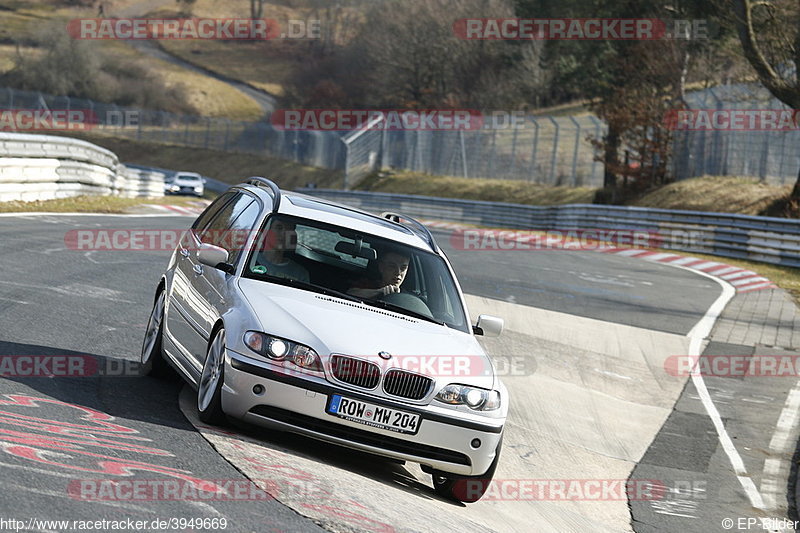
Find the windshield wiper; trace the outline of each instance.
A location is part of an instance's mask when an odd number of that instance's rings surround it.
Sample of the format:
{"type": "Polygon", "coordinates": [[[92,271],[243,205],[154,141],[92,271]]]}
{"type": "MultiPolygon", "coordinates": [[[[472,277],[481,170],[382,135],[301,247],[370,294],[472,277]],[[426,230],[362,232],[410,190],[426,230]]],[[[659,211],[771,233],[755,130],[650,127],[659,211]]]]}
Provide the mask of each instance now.
{"type": "Polygon", "coordinates": [[[364,300],[363,303],[373,306],[379,307],[397,312],[401,314],[404,314],[428,321],[440,325],[445,325],[445,323],[425,314],[414,311],[398,305],[381,300],[364,300]]]}
{"type": "Polygon", "coordinates": [[[307,290],[352,301],[354,302],[363,303],[362,300],[354,296],[326,287],[319,285],[290,278],[288,278],[266,274],[259,274],[255,273],[255,275],[261,278],[277,283],[307,290]]]}

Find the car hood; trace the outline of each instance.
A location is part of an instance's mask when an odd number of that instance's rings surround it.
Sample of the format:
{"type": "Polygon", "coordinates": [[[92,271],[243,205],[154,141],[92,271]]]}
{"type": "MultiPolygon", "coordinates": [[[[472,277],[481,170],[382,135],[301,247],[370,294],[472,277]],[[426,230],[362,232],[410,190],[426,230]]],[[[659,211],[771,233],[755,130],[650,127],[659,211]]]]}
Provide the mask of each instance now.
{"type": "Polygon", "coordinates": [[[429,375],[441,384],[460,383],[489,388],[494,386],[494,374],[491,360],[472,335],[416,318],[334,297],[295,288],[244,278],[238,282],[243,294],[252,307],[265,333],[285,338],[311,346],[321,355],[341,354],[365,357],[380,364],[379,352],[388,352],[393,357],[382,365],[386,368],[397,366],[429,375]]]}

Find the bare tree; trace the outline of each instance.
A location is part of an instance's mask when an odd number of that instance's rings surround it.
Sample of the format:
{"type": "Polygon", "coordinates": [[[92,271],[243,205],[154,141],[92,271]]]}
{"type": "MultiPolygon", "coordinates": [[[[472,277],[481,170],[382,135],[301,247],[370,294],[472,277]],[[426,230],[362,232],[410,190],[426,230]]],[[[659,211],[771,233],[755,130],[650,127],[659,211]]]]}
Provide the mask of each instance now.
{"type": "Polygon", "coordinates": [[[263,6],[264,0],[250,0],[250,11],[252,19],[258,19],[262,18],[263,14],[263,6]]]}
{"type": "Polygon", "coordinates": [[[640,192],[655,185],[665,183],[669,180],[668,167],[672,146],[672,135],[671,124],[665,119],[682,106],[687,56],[687,43],[673,40],[631,42],[624,53],[607,66],[612,70],[623,69],[627,74],[627,79],[615,86],[613,90],[590,106],[608,123],[608,134],[601,139],[590,139],[601,152],[598,158],[603,161],[606,173],[614,177],[605,184],[607,188],[604,194],[613,196],[604,200],[614,202],[620,199],[612,197],[616,194],[616,176],[623,176],[626,194],[640,192]]]}
{"type": "Polygon", "coordinates": [[[514,16],[512,6],[505,0],[392,0],[375,5],[368,13],[360,33],[354,44],[363,56],[366,72],[382,102],[406,105],[485,105],[492,96],[502,92],[503,73],[508,67],[513,45],[499,41],[471,41],[461,39],[454,34],[453,24],[456,19],[463,18],[514,16]]]}
{"type": "Polygon", "coordinates": [[[176,0],[176,2],[180,7],[180,16],[191,17],[193,7],[197,0],[176,0]]]}
{"type": "MultiPolygon", "coordinates": [[[[728,20],[737,33],[745,57],[757,74],[760,81],[775,97],[793,109],[800,109],[800,81],[797,70],[800,65],[800,6],[797,1],[784,0],[764,1],[742,0],[727,0],[721,3],[733,14],[728,20]]],[[[800,170],[789,199],[795,203],[800,203],[800,170]]]]}

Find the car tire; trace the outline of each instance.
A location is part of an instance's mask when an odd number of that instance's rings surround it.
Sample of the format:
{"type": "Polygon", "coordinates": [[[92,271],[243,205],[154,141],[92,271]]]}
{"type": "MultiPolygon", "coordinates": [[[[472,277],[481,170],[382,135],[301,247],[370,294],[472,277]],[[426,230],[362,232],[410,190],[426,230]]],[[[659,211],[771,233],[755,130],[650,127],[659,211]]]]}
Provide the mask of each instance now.
{"type": "Polygon", "coordinates": [[[198,385],[197,396],[198,416],[203,422],[214,425],[223,425],[227,420],[221,406],[221,394],[224,378],[225,329],[221,328],[216,333],[212,341],[209,345],[201,376],[198,385]]]}
{"type": "Polygon", "coordinates": [[[487,491],[494,476],[499,461],[503,437],[497,445],[495,457],[489,468],[483,475],[466,477],[451,477],[444,473],[435,471],[432,475],[434,489],[437,495],[449,500],[466,503],[474,503],[481,499],[487,491]]]}
{"type": "Polygon", "coordinates": [[[164,358],[163,347],[163,335],[165,312],[165,306],[166,292],[162,289],[156,297],[147,326],[143,342],[140,360],[140,374],[144,376],[150,375],[156,377],[169,377],[172,373],[169,365],[164,358]]]}

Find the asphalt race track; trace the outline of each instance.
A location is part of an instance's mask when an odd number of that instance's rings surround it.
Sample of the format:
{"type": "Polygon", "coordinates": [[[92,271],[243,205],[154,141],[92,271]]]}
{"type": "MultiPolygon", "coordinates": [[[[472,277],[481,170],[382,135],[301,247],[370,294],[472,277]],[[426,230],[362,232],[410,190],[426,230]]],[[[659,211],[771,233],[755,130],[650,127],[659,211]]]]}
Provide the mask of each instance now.
{"type": "MultiPolygon", "coordinates": [[[[586,251],[500,252],[451,250],[446,232],[436,233],[456,269],[472,315],[487,313],[505,317],[507,328],[502,337],[482,342],[496,360],[513,398],[495,489],[477,504],[463,505],[441,500],[417,465],[403,465],[303,438],[245,426],[205,427],[195,418],[193,391],[176,381],[136,377],[135,367],[156,284],[169,256],[167,251],[78,251],[67,249],[64,236],[73,229],[184,229],[193,218],[164,216],[0,215],[0,356],[28,356],[52,366],[65,357],[95,371],[57,377],[6,376],[0,382],[0,468],[4,489],[0,494],[0,531],[8,519],[24,520],[24,531],[79,531],[71,526],[45,524],[37,520],[144,520],[148,531],[185,530],[263,532],[330,531],[414,532],[419,531],[726,531],[722,519],[785,518],[792,504],[788,466],[765,468],[765,454],[780,433],[794,452],[797,425],[786,426],[784,407],[793,398],[796,379],[709,379],[701,384],[665,371],[666,359],[692,351],[691,332],[723,294],[723,286],[714,279],[667,265],[586,251]],[[172,481],[177,492],[153,498],[136,495],[135,486],[163,486],[172,481]],[[620,486],[644,487],[645,481],[664,488],[659,494],[631,498],[620,486]],[[536,494],[530,486],[552,486],[554,481],[582,492],[536,494]],[[734,455],[707,412],[708,400],[716,407],[734,455]],[[229,489],[207,497],[209,483],[229,489]],[[600,497],[589,493],[589,486],[609,488],[600,497]],[[751,484],[764,501],[754,506],[751,484]]],[[[713,342],[702,346],[705,354],[753,354],[754,347],[713,342]]]]}

